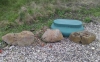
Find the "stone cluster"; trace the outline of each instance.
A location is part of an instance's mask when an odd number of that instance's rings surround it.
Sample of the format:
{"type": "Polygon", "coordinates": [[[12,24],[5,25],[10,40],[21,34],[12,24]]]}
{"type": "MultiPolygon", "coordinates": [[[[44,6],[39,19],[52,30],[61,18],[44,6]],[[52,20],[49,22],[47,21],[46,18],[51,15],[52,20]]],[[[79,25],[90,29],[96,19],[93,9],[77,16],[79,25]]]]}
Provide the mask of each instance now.
{"type": "MultiPolygon", "coordinates": [[[[8,44],[11,45],[25,46],[29,46],[36,43],[40,43],[38,44],[42,43],[45,44],[39,39],[42,38],[43,41],[48,42],[55,42],[59,41],[63,39],[63,36],[61,32],[57,29],[53,30],[52,29],[48,29],[46,30],[45,30],[41,37],[38,37],[37,38],[37,33],[35,36],[32,32],[28,31],[23,31],[19,33],[9,33],[3,36],[2,35],[2,40],[8,44]]],[[[39,33],[38,35],[40,35],[39,33]]]]}
{"type": "Polygon", "coordinates": [[[81,31],[83,32],[76,32],[72,33],[69,37],[70,40],[77,43],[85,44],[89,44],[95,40],[96,39],[96,35],[90,32],[86,31],[81,31]]]}
{"type": "MultiPolygon", "coordinates": [[[[3,41],[10,45],[27,46],[29,46],[38,42],[39,44],[43,43],[43,45],[44,45],[43,41],[48,43],[53,42],[57,42],[63,40],[61,39],[65,39],[64,38],[61,32],[59,31],[61,30],[55,29],[45,29],[43,32],[43,34],[42,32],[40,37],[39,35],[41,34],[35,34],[35,36],[32,32],[28,31],[23,31],[19,33],[9,33],[3,36],[2,39],[3,41]]],[[[96,35],[90,32],[86,31],[82,31],[80,32],[75,32],[70,34],[69,39],[70,40],[77,43],[85,44],[89,44],[95,40],[96,39],[96,35]]]]}

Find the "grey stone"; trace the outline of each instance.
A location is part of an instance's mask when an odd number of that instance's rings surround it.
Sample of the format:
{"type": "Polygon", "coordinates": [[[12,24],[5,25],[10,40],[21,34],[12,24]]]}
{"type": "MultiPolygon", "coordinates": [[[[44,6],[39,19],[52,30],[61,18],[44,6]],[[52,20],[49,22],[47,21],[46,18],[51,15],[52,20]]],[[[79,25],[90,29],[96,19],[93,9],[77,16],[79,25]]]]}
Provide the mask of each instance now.
{"type": "Polygon", "coordinates": [[[71,61],[71,59],[70,55],[66,54],[65,55],[62,60],[63,61],[71,61]]]}
{"type": "Polygon", "coordinates": [[[85,58],[80,60],[83,62],[89,62],[91,61],[87,58],[85,58]]]}
{"type": "Polygon", "coordinates": [[[100,60],[97,61],[100,62],[100,60]]]}
{"type": "Polygon", "coordinates": [[[100,51],[97,51],[96,55],[97,54],[99,57],[100,55],[100,51]]]}
{"type": "Polygon", "coordinates": [[[50,60],[46,60],[45,62],[50,62],[50,60]]]}

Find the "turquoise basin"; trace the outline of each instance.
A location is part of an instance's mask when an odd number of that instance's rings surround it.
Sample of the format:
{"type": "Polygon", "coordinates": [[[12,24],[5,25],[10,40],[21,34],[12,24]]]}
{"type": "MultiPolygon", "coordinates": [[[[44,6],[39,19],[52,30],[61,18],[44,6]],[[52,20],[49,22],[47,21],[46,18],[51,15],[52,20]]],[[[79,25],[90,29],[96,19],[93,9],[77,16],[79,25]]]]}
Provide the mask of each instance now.
{"type": "Polygon", "coordinates": [[[81,21],[77,20],[67,19],[58,19],[54,20],[54,21],[51,26],[51,29],[59,29],[63,35],[65,37],[69,37],[69,36],[72,32],[76,32],[84,30],[84,28],[81,21]]]}

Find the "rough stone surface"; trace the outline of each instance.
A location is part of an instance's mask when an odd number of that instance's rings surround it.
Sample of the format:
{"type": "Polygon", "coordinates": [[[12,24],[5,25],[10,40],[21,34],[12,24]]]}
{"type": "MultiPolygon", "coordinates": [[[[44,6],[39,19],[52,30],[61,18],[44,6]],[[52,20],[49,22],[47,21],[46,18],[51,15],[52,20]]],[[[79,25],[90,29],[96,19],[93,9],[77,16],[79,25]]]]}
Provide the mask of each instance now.
{"type": "Polygon", "coordinates": [[[89,44],[95,40],[96,39],[96,35],[90,32],[86,31],[82,31],[80,32],[76,32],[72,33],[69,37],[70,40],[77,43],[88,44],[89,44]]]}
{"type": "Polygon", "coordinates": [[[72,33],[69,37],[70,40],[75,42],[78,43],[80,42],[81,38],[79,33],[75,32],[76,33],[72,33]]]}
{"type": "Polygon", "coordinates": [[[2,39],[4,41],[10,45],[14,45],[25,46],[31,45],[34,41],[34,34],[32,32],[28,31],[23,31],[20,33],[9,33],[3,36],[2,39]]]}
{"type": "Polygon", "coordinates": [[[82,44],[89,44],[95,40],[96,39],[96,35],[87,31],[86,31],[83,33],[82,33],[81,37],[82,35],[82,41],[81,39],[82,44]]]}
{"type": "Polygon", "coordinates": [[[61,32],[57,29],[53,30],[51,29],[47,29],[47,32],[46,30],[42,37],[42,40],[46,42],[55,42],[59,41],[63,39],[63,36],[61,32]]]}

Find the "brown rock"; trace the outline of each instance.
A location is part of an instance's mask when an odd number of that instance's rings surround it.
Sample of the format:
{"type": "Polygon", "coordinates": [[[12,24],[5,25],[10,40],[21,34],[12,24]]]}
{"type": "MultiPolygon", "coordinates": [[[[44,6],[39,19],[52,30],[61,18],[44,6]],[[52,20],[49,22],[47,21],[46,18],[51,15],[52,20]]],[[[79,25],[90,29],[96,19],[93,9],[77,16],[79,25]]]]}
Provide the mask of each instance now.
{"type": "Polygon", "coordinates": [[[82,39],[81,40],[82,44],[88,44],[94,41],[96,38],[95,34],[85,31],[84,33],[83,31],[82,39]]]}
{"type": "Polygon", "coordinates": [[[15,45],[24,46],[28,46],[32,44],[33,42],[34,44],[34,34],[32,32],[28,31],[23,31],[20,33],[9,33],[3,36],[2,39],[2,40],[11,45],[15,45]]]}
{"type": "Polygon", "coordinates": [[[81,31],[83,32],[76,32],[72,33],[69,37],[70,40],[77,43],[88,44],[89,44],[95,40],[96,39],[96,35],[90,32],[86,31],[81,31]]]}
{"type": "Polygon", "coordinates": [[[6,43],[12,45],[10,44],[16,45],[17,44],[17,40],[16,42],[17,38],[16,37],[18,36],[14,33],[9,33],[5,35],[2,37],[2,40],[6,42],[6,43]]]}
{"type": "Polygon", "coordinates": [[[75,32],[76,33],[72,33],[69,37],[70,40],[75,42],[78,43],[81,41],[81,37],[80,37],[79,33],[75,32]]]}
{"type": "Polygon", "coordinates": [[[54,46],[50,45],[49,48],[52,48],[54,46]]]}
{"type": "Polygon", "coordinates": [[[59,41],[63,39],[63,36],[61,32],[57,29],[53,30],[49,29],[48,28],[46,32],[45,30],[45,32],[42,36],[42,40],[46,42],[55,42],[59,41]]]}

